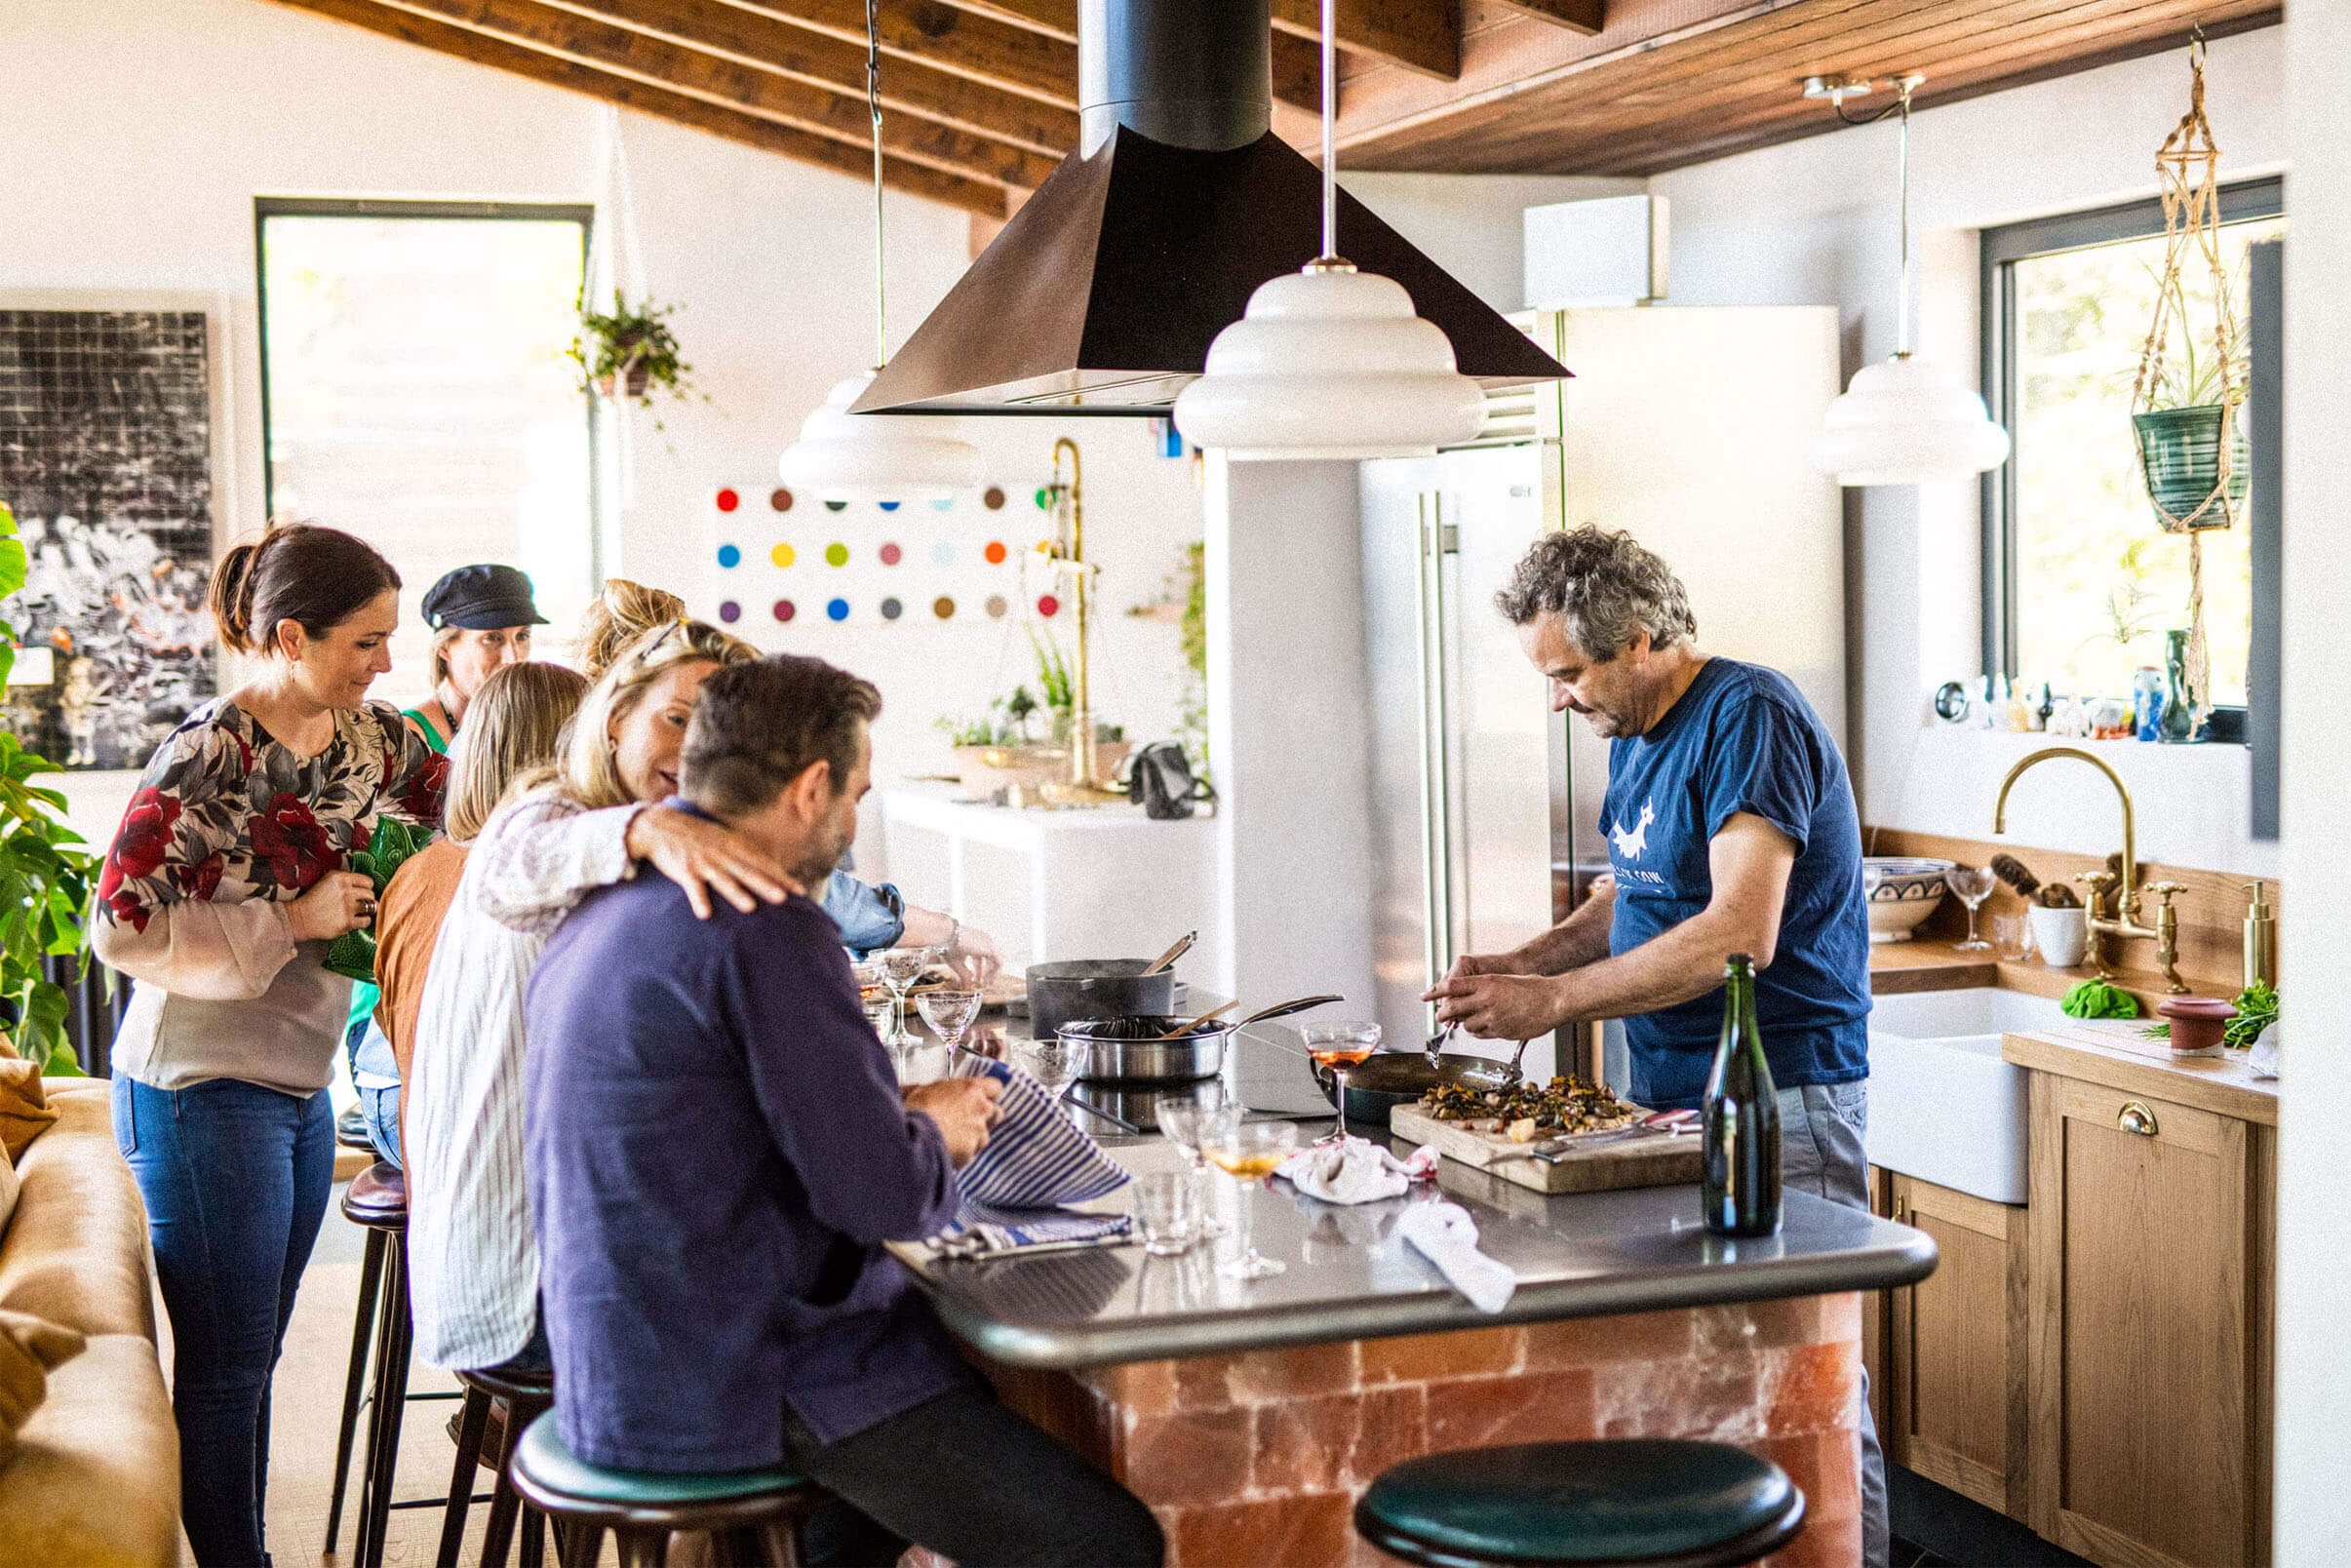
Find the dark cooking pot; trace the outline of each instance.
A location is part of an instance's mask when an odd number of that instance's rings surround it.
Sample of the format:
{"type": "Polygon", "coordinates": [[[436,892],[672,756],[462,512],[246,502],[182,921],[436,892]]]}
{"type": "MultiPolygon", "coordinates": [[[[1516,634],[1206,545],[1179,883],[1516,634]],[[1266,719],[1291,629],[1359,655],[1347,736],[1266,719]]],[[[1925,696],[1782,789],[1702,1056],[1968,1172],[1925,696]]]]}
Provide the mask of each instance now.
{"type": "MultiPolygon", "coordinates": [[[[1351,1127],[1388,1127],[1390,1113],[1395,1106],[1413,1104],[1438,1083],[1466,1083],[1479,1088],[1494,1087],[1508,1064],[1481,1057],[1444,1054],[1433,1065],[1421,1050],[1381,1051],[1350,1070],[1345,1114],[1351,1127]]],[[[1339,1104],[1334,1074],[1310,1059],[1307,1064],[1330,1104],[1339,1104]]]]}
{"type": "Polygon", "coordinates": [[[1147,1014],[1161,1015],[1173,1012],[1176,978],[1171,971],[1146,976],[1149,959],[1067,960],[1031,964],[1026,971],[1028,1002],[1034,1038],[1050,1039],[1072,1021],[1147,1014]]]}

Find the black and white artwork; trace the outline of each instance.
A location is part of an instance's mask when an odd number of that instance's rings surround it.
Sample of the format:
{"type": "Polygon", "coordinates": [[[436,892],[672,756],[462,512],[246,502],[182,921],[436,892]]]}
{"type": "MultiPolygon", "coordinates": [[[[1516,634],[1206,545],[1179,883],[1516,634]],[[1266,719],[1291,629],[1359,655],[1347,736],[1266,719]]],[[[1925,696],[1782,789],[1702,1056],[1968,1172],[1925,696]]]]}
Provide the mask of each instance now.
{"type": "Polygon", "coordinates": [[[23,658],[8,693],[10,716],[33,747],[72,768],[139,768],[185,712],[215,693],[216,678],[203,598],[213,560],[212,412],[207,318],[202,311],[0,309],[0,496],[16,513],[29,558],[28,585],[7,608],[27,652],[50,649],[48,686],[20,684],[41,661],[23,658]]]}

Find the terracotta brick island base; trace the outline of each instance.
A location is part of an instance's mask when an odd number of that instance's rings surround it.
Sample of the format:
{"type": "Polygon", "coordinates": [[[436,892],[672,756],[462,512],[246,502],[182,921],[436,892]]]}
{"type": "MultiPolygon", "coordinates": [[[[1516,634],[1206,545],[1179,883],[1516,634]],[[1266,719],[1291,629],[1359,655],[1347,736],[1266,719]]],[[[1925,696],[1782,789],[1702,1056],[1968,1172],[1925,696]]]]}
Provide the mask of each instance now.
{"type": "Polygon", "coordinates": [[[1858,1430],[1861,1386],[1860,1296],[1838,1294],[1048,1372],[980,1362],[1008,1402],[1079,1448],[1152,1506],[1168,1534],[1170,1568],[1311,1568],[1392,1561],[1357,1540],[1350,1518],[1354,1499],[1385,1467],[1423,1453],[1504,1443],[1611,1436],[1683,1436],[1733,1441],[1783,1466],[1808,1498],[1807,1528],[1772,1564],[1847,1568],[1861,1559],[1858,1430]]]}

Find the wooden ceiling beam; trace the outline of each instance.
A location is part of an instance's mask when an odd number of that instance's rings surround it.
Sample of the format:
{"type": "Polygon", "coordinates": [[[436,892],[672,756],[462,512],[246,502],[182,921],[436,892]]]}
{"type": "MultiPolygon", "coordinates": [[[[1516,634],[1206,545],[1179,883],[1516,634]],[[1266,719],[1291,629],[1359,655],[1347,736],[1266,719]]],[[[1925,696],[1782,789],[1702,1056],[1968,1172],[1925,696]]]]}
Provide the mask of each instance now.
{"type": "Polygon", "coordinates": [[[1510,8],[1578,33],[1595,36],[1605,29],[1606,0],[1500,0],[1510,8]]]}
{"type": "MultiPolygon", "coordinates": [[[[1077,62],[1075,44],[993,16],[962,10],[939,0],[881,0],[877,20],[881,48],[886,54],[1070,109],[1077,104],[1077,62]]],[[[862,47],[867,39],[864,0],[710,0],[862,47]]]]}
{"type": "MultiPolygon", "coordinates": [[[[777,155],[825,168],[861,180],[871,178],[871,154],[844,142],[627,77],[618,76],[477,31],[369,0],[275,0],[280,5],[339,20],[405,42],[685,125],[777,155]]],[[[999,216],[1005,210],[1006,194],[1003,186],[886,155],[882,174],[886,186],[977,214],[999,216]]]]}
{"type": "MultiPolygon", "coordinates": [[[[546,0],[546,4],[850,96],[862,103],[867,91],[864,46],[784,23],[760,13],[705,0],[546,0]]],[[[1078,142],[1078,118],[1074,111],[988,86],[916,60],[892,57],[882,71],[882,95],[885,111],[917,115],[1058,159],[1078,142]]]]}
{"type": "MultiPolygon", "coordinates": [[[[500,39],[578,64],[751,114],[861,149],[871,149],[871,112],[862,93],[856,98],[532,0],[378,0],[403,11],[500,39]]],[[[1034,187],[1052,172],[1058,160],[1003,142],[986,139],[929,120],[885,114],[882,133],[885,153],[1009,186],[1034,187]]]]}
{"type": "MultiPolygon", "coordinates": [[[[1449,81],[1460,78],[1462,66],[1461,0],[1336,0],[1337,44],[1352,52],[1367,55],[1424,76],[1449,81]]],[[[1320,36],[1320,0],[1272,0],[1273,23],[1277,31],[1318,40],[1320,36]]]]}

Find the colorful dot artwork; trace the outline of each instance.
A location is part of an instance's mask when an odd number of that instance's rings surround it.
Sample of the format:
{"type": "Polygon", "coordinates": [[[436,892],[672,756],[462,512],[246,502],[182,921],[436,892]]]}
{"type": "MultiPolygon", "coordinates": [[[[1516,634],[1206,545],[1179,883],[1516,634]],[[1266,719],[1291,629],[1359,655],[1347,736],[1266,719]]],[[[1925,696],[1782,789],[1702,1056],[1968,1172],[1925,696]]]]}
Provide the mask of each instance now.
{"type": "Polygon", "coordinates": [[[845,567],[848,563],[850,556],[849,548],[843,543],[837,541],[828,545],[825,551],[825,559],[828,565],[837,568],[845,567]]]}
{"type": "Polygon", "coordinates": [[[832,621],[839,622],[845,620],[849,613],[849,606],[846,600],[842,598],[834,598],[826,605],[826,613],[832,621]]]}
{"type": "Polygon", "coordinates": [[[899,564],[903,555],[901,547],[896,542],[886,542],[880,547],[879,558],[882,564],[886,567],[893,567],[899,564]]]}
{"type": "Polygon", "coordinates": [[[719,607],[719,617],[724,623],[731,624],[739,620],[742,612],[740,605],[736,601],[728,600],[721,603],[719,607]]]}
{"type": "Polygon", "coordinates": [[[717,553],[718,564],[723,568],[732,568],[738,566],[741,560],[741,551],[735,544],[727,543],[721,546],[717,553]]]}
{"type": "Polygon", "coordinates": [[[902,602],[893,597],[883,599],[881,603],[879,608],[883,620],[896,621],[903,612],[902,602]]]}
{"type": "Polygon", "coordinates": [[[770,491],[769,504],[772,510],[778,513],[785,513],[790,511],[795,503],[793,492],[787,489],[779,487],[770,491]]]}
{"type": "Polygon", "coordinates": [[[1056,597],[1048,594],[1039,597],[1037,603],[1037,608],[1040,615],[1049,618],[1057,614],[1060,608],[1060,602],[1056,597]]]}
{"type": "Polygon", "coordinates": [[[950,496],[933,499],[928,504],[934,511],[943,512],[951,510],[955,504],[954,498],[950,496]]]}
{"type": "Polygon", "coordinates": [[[822,503],[827,510],[836,513],[843,512],[848,504],[846,501],[833,500],[827,500],[822,503]]]}
{"type": "Polygon", "coordinates": [[[1005,561],[1008,553],[1004,544],[1000,541],[992,540],[986,546],[983,552],[984,558],[989,565],[1000,565],[1005,561]]]}
{"type": "Polygon", "coordinates": [[[991,486],[985,491],[982,498],[984,507],[990,511],[1000,510],[1007,499],[1001,488],[991,486]]]}
{"type": "Polygon", "coordinates": [[[895,513],[900,507],[902,502],[891,500],[893,501],[882,501],[878,503],[881,510],[885,513],[895,513]]]}
{"type": "Polygon", "coordinates": [[[1040,487],[1035,492],[1034,498],[1037,508],[1041,511],[1050,511],[1052,504],[1053,492],[1051,487],[1040,487]]]}
{"type": "Polygon", "coordinates": [[[788,542],[779,542],[770,550],[770,560],[777,568],[789,568],[795,564],[797,557],[794,547],[788,542]]]}
{"type": "Polygon", "coordinates": [[[991,595],[987,600],[984,607],[986,614],[992,619],[1000,619],[1008,612],[1009,605],[1005,597],[1001,595],[991,595]]]}
{"type": "Polygon", "coordinates": [[[951,620],[956,612],[956,601],[950,596],[941,596],[933,602],[932,610],[938,620],[951,620]]]}
{"type": "Polygon", "coordinates": [[[780,623],[790,623],[798,612],[795,605],[791,600],[785,599],[776,601],[772,611],[774,619],[780,623]]]}
{"type": "Polygon", "coordinates": [[[935,565],[946,567],[954,565],[957,558],[956,548],[952,542],[947,540],[939,540],[932,547],[932,560],[935,565]]]}
{"type": "Polygon", "coordinates": [[[715,499],[716,506],[722,513],[731,513],[738,509],[741,500],[738,493],[733,488],[722,488],[717,492],[715,499]]]}

